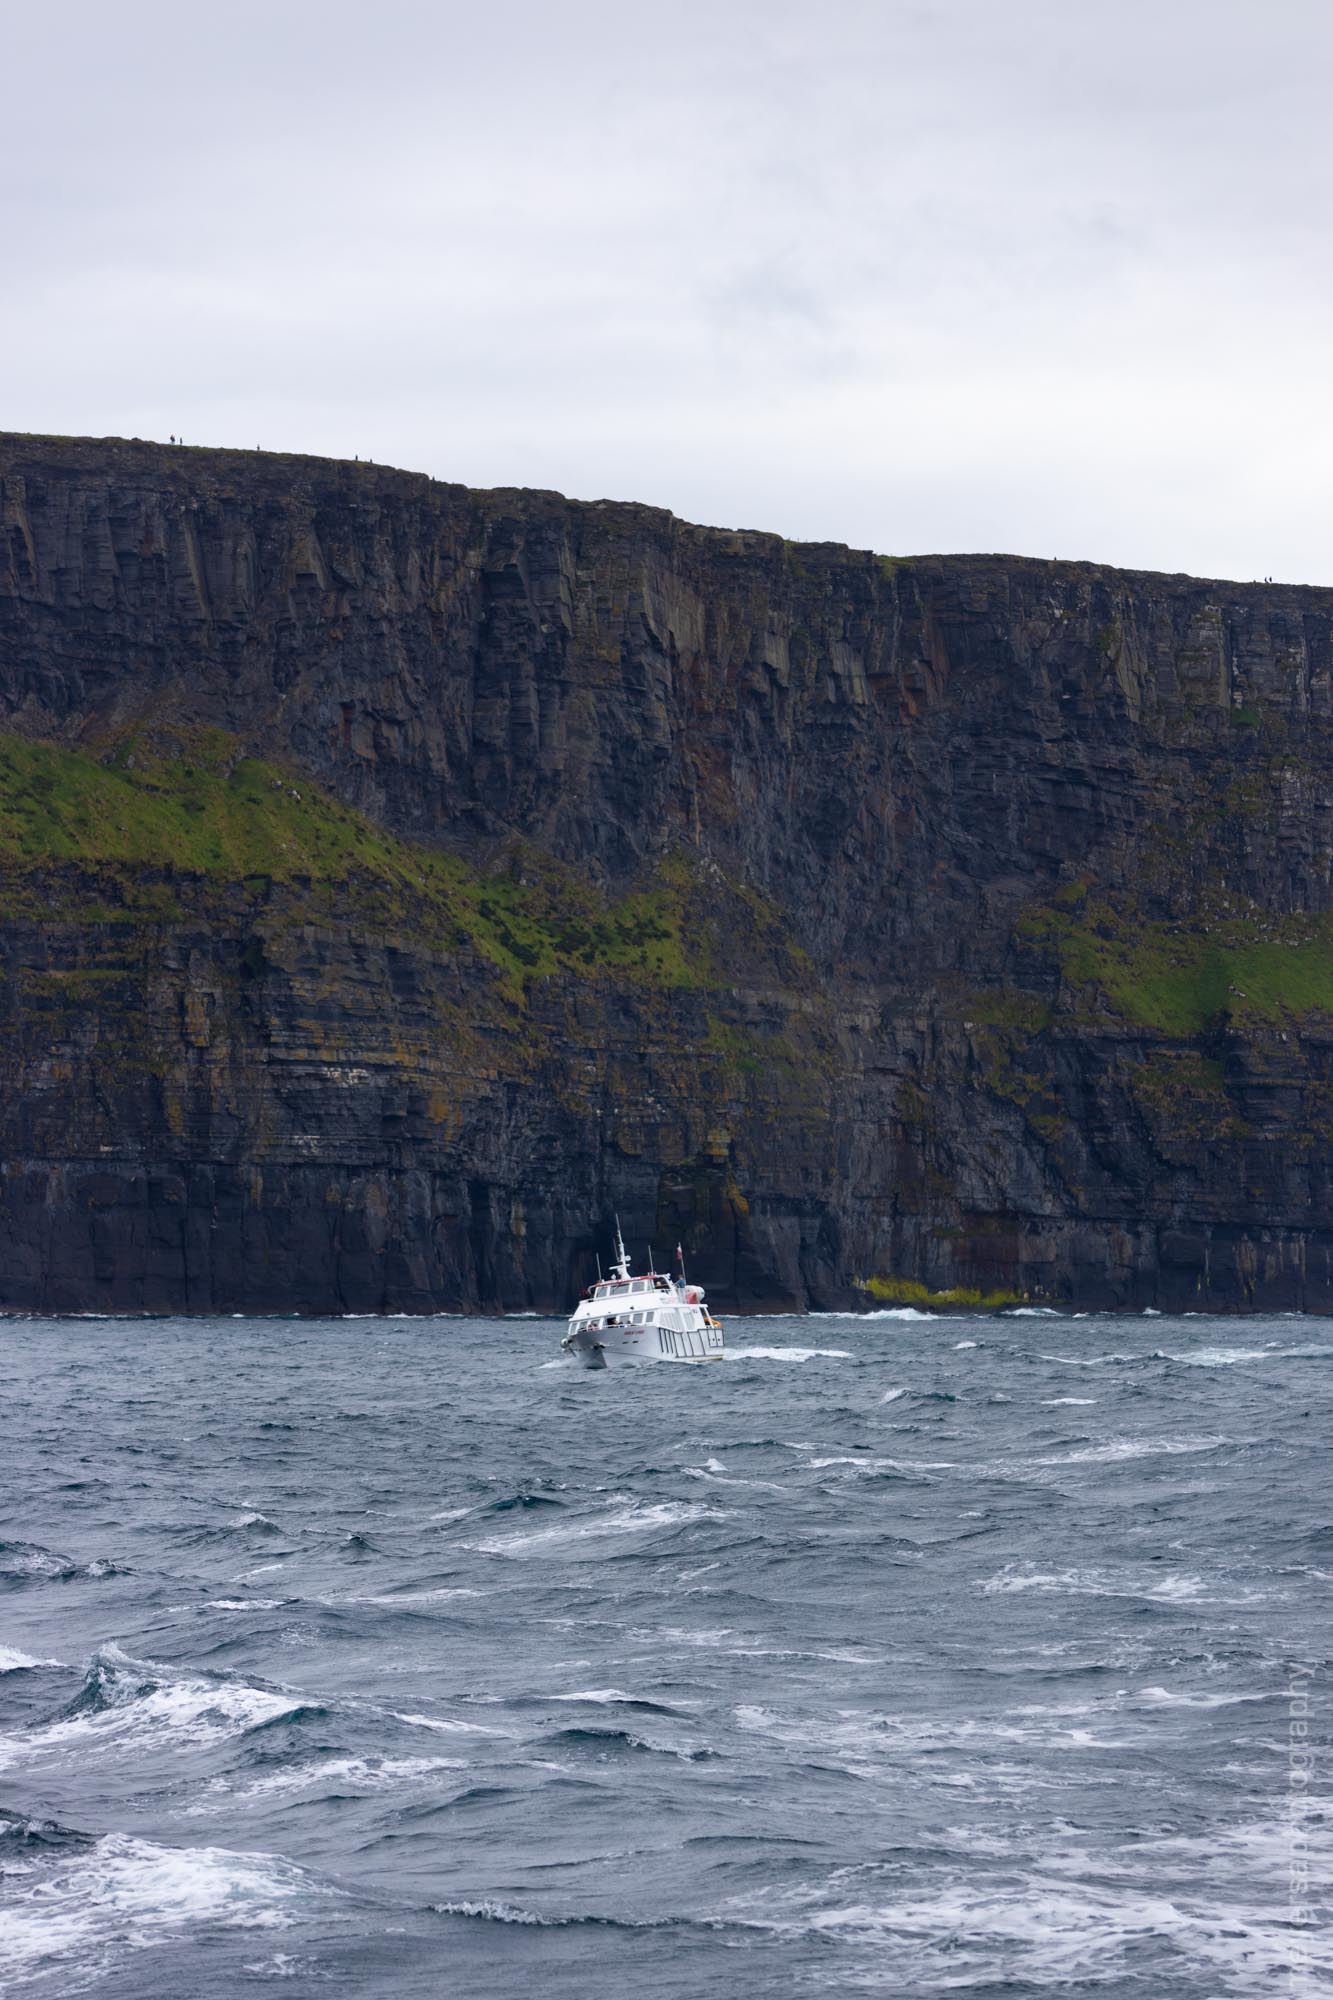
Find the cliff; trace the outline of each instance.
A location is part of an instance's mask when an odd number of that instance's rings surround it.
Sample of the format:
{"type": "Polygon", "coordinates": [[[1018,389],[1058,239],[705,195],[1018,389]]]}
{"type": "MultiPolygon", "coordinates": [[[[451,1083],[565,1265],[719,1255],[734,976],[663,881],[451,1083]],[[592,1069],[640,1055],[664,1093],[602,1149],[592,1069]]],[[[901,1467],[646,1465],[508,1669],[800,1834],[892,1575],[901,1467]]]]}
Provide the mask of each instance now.
{"type": "Polygon", "coordinates": [[[658,510],[519,491],[479,493],[368,465],[140,444],[5,436],[0,449],[0,1303],[12,1309],[353,1311],[566,1306],[617,1209],[636,1255],[683,1244],[722,1308],[831,1306],[949,1292],[1100,1306],[1333,1309],[1333,594],[996,557],[898,559],[689,526],[658,510]]]}

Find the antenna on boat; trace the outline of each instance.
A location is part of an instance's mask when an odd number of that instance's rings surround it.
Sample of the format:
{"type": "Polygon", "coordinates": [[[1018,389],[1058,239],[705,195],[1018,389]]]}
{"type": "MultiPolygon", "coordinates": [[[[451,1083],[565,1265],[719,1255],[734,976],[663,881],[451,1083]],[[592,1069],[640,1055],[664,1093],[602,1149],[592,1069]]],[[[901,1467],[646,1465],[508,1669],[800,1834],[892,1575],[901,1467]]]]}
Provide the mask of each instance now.
{"type": "Polygon", "coordinates": [[[602,1273],[599,1253],[595,1253],[598,1278],[598,1283],[602,1282],[602,1273]]]}
{"type": "Polygon", "coordinates": [[[615,1219],[615,1233],[617,1260],[612,1272],[612,1276],[625,1281],[629,1276],[629,1271],[624,1243],[618,1213],[615,1219]]]}
{"type": "Polygon", "coordinates": [[[682,1244],[678,1240],[676,1255],[680,1284],[683,1286],[686,1282],[685,1270],[682,1244]]]}

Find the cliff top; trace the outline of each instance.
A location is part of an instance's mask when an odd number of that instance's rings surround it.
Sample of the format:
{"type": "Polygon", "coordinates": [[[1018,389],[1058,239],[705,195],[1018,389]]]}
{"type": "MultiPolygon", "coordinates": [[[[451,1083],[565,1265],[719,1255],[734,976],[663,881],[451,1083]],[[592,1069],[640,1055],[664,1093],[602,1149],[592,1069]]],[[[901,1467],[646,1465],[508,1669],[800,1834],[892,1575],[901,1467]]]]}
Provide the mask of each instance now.
{"type": "Polygon", "coordinates": [[[799,542],[765,531],[685,522],[669,510],[641,502],[608,499],[578,500],[549,489],[518,487],[476,488],[368,460],[348,460],[275,450],[175,444],[137,438],[69,436],[0,432],[0,474],[40,472],[54,477],[108,473],[192,493],[231,495],[240,481],[251,489],[291,495],[331,485],[345,498],[361,493],[410,499],[437,498],[490,511],[510,509],[528,514],[595,515],[600,521],[711,542],[721,553],[787,555],[807,564],[859,568],[870,563],[986,574],[998,571],[1121,580],[1125,583],[1263,593],[1290,602],[1295,596],[1327,608],[1333,587],[1195,576],[1188,573],[1126,569],[1086,559],[1043,558],[1002,552],[929,552],[892,556],[835,542],[799,542]]]}

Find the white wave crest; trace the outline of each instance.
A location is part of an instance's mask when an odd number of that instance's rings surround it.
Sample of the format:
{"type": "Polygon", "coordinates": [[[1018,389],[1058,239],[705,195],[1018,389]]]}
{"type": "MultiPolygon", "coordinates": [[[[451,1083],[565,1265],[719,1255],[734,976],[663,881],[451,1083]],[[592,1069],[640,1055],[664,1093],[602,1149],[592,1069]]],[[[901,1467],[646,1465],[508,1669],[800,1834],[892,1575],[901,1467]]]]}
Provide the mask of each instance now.
{"type": "Polygon", "coordinates": [[[530,1530],[492,1535],[469,1546],[483,1553],[510,1556],[577,1541],[629,1533],[641,1533],[692,1522],[725,1518],[721,1510],[702,1502],[666,1501],[652,1504],[615,1495],[609,1509],[599,1515],[549,1523],[530,1530]]]}
{"type": "Polygon", "coordinates": [[[1264,1601],[1262,1592],[1225,1597],[1211,1593],[1204,1579],[1193,1574],[1140,1575],[1108,1568],[1075,1568],[1048,1571],[1009,1567],[979,1585],[984,1595],[1003,1595],[1030,1591],[1066,1595],[1129,1598],[1166,1603],[1246,1606],[1264,1601]]]}
{"type": "Polygon", "coordinates": [[[75,1746],[79,1755],[156,1752],[206,1744],[235,1736],[300,1706],[301,1696],[246,1684],[177,1674],[151,1663],[131,1661],[116,1648],[108,1648],[92,1669],[89,1683],[102,1700],[36,1729],[0,1738],[0,1770],[38,1762],[48,1754],[75,1746]]]}
{"type": "Polygon", "coordinates": [[[0,1645],[0,1674],[4,1674],[29,1669],[60,1666],[65,1663],[52,1659],[41,1659],[32,1657],[15,1648],[0,1645]]]}
{"type": "Polygon", "coordinates": [[[1037,1358],[1056,1364],[1068,1366],[1089,1367],[1114,1364],[1125,1364],[1154,1358],[1152,1353],[1145,1351],[1133,1352],[1114,1351],[1092,1356],[1072,1356],[1040,1352],[1037,1358]]]}
{"type": "Polygon", "coordinates": [[[912,1306],[873,1309],[857,1315],[847,1315],[838,1317],[854,1317],[858,1320],[872,1321],[877,1320],[894,1320],[927,1322],[939,1319],[948,1320],[949,1315],[922,1311],[912,1306]]]}
{"type": "Polygon", "coordinates": [[[219,1777],[209,1782],[204,1800],[188,1809],[186,1817],[198,1817],[252,1802],[265,1802],[273,1798],[335,1789],[363,1794],[406,1784],[444,1770],[470,1769],[466,1759],[443,1757],[331,1757],[269,1772],[244,1784],[219,1777]]]}
{"type": "MultiPolygon", "coordinates": [[[[818,1890],[775,1910],[769,1898],[756,1903],[757,1921],[780,1936],[814,1936],[875,1952],[876,1986],[904,1993],[993,1986],[996,1962],[1002,1959],[1007,1980],[1016,1990],[1052,1992],[1144,1984],[1143,1953],[1154,1948],[1172,1965],[1198,1967],[1204,1992],[1263,1997],[1285,1990],[1311,1996],[1329,1992],[1333,1957],[1328,1934],[1313,1928],[1294,1936],[1275,1874],[1219,1889],[1206,1875],[1170,1890],[1128,1866],[1112,1868],[1112,1882],[1070,1880],[1065,1854],[1051,1854],[1023,1869],[1009,1867],[920,1893],[821,1905],[818,1890]]],[[[1165,1991],[1175,1971],[1147,1977],[1145,1990],[1165,1991]]]]}
{"type": "Polygon", "coordinates": [[[1187,1455],[1215,1450],[1231,1442],[1226,1437],[1210,1436],[1152,1440],[1121,1439],[1097,1446],[1088,1446],[1052,1456],[1032,1459],[1030,1463],[1041,1466],[1054,1466],[1079,1463],[1113,1463],[1145,1457],[1187,1455]]]}
{"type": "Polygon", "coordinates": [[[414,1727],[424,1728],[437,1733],[452,1734],[469,1734],[493,1737],[506,1736],[509,1732],[485,1725],[452,1718],[431,1717],[423,1713],[391,1711],[395,1719],[414,1727]]]}
{"type": "Polygon", "coordinates": [[[753,1346],[741,1348],[735,1347],[726,1349],[726,1359],[762,1359],[792,1362],[804,1362],[814,1358],[852,1358],[849,1350],[818,1348],[753,1346]]]}
{"type": "MultiPolygon", "coordinates": [[[[545,1698],[562,1703],[584,1703],[604,1706],[635,1705],[654,1698],[642,1696],[614,1687],[605,1687],[555,1693],[545,1698]]],[[[668,1706],[674,1708],[699,1705],[692,1702],[687,1704],[677,1700],[670,1703],[657,1702],[656,1706],[668,1706]]]]}
{"type": "Polygon", "coordinates": [[[1279,1688],[1271,1690],[1242,1693],[1214,1693],[1195,1691],[1175,1691],[1159,1686],[1148,1686],[1139,1690],[1133,1698],[1136,1704],[1151,1707],[1177,1707],[1190,1709],[1211,1710],[1235,1706],[1262,1703],[1283,1698],[1289,1691],[1279,1688]]]}
{"type": "Polygon", "coordinates": [[[35,1545],[11,1544],[3,1553],[3,1569],[8,1575],[57,1578],[76,1567],[68,1557],[35,1545]]]}
{"type": "Polygon", "coordinates": [[[1058,1726],[1050,1720],[1051,1710],[1028,1719],[1020,1709],[1002,1718],[989,1716],[933,1718],[843,1709],[831,1717],[805,1713],[787,1715],[756,1703],[739,1704],[733,1712],[739,1729],[767,1737],[793,1750],[820,1750],[858,1777],[898,1782],[903,1754],[932,1753],[948,1749],[976,1750],[989,1745],[1064,1745],[1074,1749],[1126,1747],[1127,1738],[1094,1734],[1088,1726],[1070,1721],[1058,1726]]]}
{"type": "Polygon", "coordinates": [[[430,1906],[439,1914],[478,1918],[507,1924],[546,1927],[559,1923],[561,1919],[548,1919],[519,1907],[492,1899],[470,1900],[465,1899],[430,1906]]]}
{"type": "Polygon", "coordinates": [[[1333,1347],[1316,1345],[1280,1348],[1274,1344],[1258,1349],[1210,1347],[1181,1352],[1169,1352],[1164,1358],[1189,1366],[1202,1367],[1218,1367],[1245,1364],[1258,1361],[1272,1362],[1291,1358],[1312,1359],[1324,1358],[1333,1353],[1333,1347]]]}
{"type": "Polygon", "coordinates": [[[331,1894],[295,1865],[278,1856],[213,1848],[173,1848],[125,1835],[111,1835],[57,1865],[16,1878],[0,1916],[0,1972],[15,1980],[58,1973],[62,1996],[94,1986],[126,1958],[204,1924],[246,1928],[282,1926],[293,1921],[292,1904],[309,1896],[331,1894]]]}

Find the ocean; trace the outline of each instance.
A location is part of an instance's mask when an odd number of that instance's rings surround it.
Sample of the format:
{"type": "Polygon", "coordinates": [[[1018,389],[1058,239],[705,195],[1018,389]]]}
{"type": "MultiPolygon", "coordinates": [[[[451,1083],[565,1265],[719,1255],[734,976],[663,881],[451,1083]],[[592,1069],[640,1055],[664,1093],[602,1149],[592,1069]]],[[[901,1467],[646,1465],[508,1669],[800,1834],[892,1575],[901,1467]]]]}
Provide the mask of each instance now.
{"type": "Polygon", "coordinates": [[[177,2000],[256,1994],[667,2000],[873,1993],[1020,2000],[1055,1993],[1175,2000],[1333,1993],[1328,1909],[1333,1326],[1321,1320],[1011,1315],[947,1320],[901,1313],[729,1321],[724,1363],[582,1372],[558,1357],[562,1322],[540,1319],[10,1321],[0,1324],[0,1983],[8,1995],[177,2000]]]}

